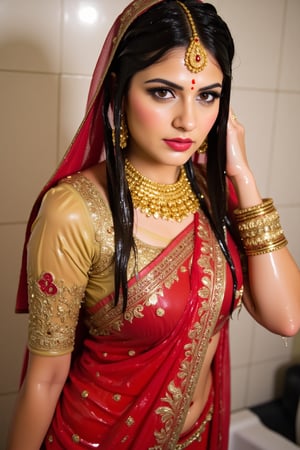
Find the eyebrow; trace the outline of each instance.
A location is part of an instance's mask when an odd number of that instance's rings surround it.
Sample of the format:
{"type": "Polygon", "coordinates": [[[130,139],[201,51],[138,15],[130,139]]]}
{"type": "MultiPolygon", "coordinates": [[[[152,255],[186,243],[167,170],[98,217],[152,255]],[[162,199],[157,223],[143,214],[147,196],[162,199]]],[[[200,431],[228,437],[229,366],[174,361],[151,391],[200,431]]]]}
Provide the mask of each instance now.
{"type": "MultiPolygon", "coordinates": [[[[181,86],[168,80],[167,80],[160,78],[154,78],[156,79],[151,79],[146,81],[145,84],[156,83],[160,83],[172,88],[182,91],[185,89],[181,86]]],[[[199,92],[201,92],[209,90],[216,88],[221,88],[222,90],[222,84],[218,83],[214,83],[212,84],[199,89],[199,92]]]]}

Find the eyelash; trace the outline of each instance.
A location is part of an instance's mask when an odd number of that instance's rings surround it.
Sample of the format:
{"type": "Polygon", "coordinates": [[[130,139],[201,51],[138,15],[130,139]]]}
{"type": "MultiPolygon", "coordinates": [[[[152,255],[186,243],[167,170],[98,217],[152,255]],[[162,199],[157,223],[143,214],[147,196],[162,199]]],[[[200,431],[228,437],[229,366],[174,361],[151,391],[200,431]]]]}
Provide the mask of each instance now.
{"type": "MultiPolygon", "coordinates": [[[[173,99],[175,96],[174,92],[170,89],[165,87],[156,87],[148,89],[148,92],[151,96],[160,101],[169,100],[171,97],[167,96],[167,97],[163,96],[162,98],[159,94],[166,93],[170,93],[173,99]]],[[[200,103],[201,102],[208,104],[215,102],[213,101],[221,97],[221,94],[217,92],[213,91],[206,91],[199,94],[200,99],[200,103]],[[212,98],[208,100],[209,96],[210,97],[212,98]],[[201,98],[201,97],[205,97],[206,98],[201,98]]]]}
{"type": "Polygon", "coordinates": [[[174,94],[172,90],[168,88],[162,87],[155,87],[147,90],[150,95],[159,100],[163,100],[171,98],[169,97],[160,97],[159,94],[164,93],[170,93],[174,98],[174,94]]]}
{"type": "Polygon", "coordinates": [[[214,102],[214,100],[221,98],[221,94],[217,92],[213,91],[206,91],[208,92],[204,92],[198,95],[203,96],[205,96],[207,98],[211,97],[210,101],[209,99],[203,100],[206,104],[210,104],[210,103],[214,102]]]}

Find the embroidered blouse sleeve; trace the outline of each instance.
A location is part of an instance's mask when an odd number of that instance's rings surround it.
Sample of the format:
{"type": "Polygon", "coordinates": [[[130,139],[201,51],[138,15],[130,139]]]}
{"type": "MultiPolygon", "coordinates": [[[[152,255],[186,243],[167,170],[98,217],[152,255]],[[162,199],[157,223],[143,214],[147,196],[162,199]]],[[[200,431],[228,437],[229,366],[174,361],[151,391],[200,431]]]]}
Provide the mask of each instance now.
{"type": "Polygon", "coordinates": [[[85,204],[81,196],[72,186],[65,184],[60,184],[45,195],[37,218],[33,225],[31,237],[28,246],[28,278],[29,300],[29,325],[28,348],[35,353],[49,355],[61,355],[72,351],[74,346],[75,333],[80,307],[88,280],[89,270],[93,261],[95,245],[93,226],[85,204]]]}

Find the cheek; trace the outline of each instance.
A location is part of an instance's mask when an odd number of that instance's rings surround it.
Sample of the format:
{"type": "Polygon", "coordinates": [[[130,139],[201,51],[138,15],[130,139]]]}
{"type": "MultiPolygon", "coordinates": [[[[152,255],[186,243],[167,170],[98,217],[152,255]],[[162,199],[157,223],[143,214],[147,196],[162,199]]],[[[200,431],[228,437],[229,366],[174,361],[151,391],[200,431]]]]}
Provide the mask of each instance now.
{"type": "Polygon", "coordinates": [[[139,127],[148,128],[152,128],[156,126],[162,122],[164,116],[162,110],[158,107],[153,107],[153,104],[150,106],[148,102],[144,98],[138,99],[131,99],[130,103],[130,107],[128,109],[127,118],[129,126],[135,126],[139,125],[139,127]]]}
{"type": "Polygon", "coordinates": [[[206,134],[208,134],[208,133],[211,129],[215,123],[218,116],[218,109],[216,109],[213,113],[207,116],[205,121],[203,125],[207,132],[206,134]]]}
{"type": "Polygon", "coordinates": [[[216,118],[214,117],[212,118],[206,118],[208,119],[202,122],[202,127],[203,133],[207,136],[210,131],[212,128],[215,122],[216,118]]]}

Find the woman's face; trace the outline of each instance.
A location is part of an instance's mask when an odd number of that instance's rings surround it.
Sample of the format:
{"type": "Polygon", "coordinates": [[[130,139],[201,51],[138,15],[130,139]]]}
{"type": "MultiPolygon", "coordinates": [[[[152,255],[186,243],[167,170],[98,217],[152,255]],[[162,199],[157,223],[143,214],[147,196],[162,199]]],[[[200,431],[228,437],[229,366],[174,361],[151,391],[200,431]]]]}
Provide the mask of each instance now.
{"type": "Polygon", "coordinates": [[[218,115],[223,76],[220,68],[208,53],[208,63],[204,70],[196,74],[191,73],[186,67],[184,61],[186,49],[181,46],[170,51],[163,59],[134,75],[131,82],[125,104],[125,111],[130,137],[127,156],[141,173],[157,182],[170,183],[174,182],[178,172],[178,167],[182,165],[194,154],[206,137],[213,125],[218,115]]]}

